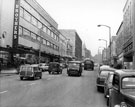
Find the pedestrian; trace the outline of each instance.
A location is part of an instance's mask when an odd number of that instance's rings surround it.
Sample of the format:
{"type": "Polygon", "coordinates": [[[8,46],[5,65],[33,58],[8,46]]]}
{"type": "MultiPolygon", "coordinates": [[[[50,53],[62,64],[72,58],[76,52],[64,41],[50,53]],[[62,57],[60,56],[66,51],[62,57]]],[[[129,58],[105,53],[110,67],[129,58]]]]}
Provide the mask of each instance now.
{"type": "Polygon", "coordinates": [[[0,60],[0,74],[2,69],[2,64],[0,60]]]}

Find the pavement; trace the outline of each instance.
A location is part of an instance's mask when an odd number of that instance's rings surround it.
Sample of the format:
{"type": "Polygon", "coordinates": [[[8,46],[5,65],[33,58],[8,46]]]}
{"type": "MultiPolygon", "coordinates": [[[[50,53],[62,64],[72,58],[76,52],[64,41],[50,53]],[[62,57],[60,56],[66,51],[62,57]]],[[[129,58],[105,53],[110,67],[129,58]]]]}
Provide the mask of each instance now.
{"type": "Polygon", "coordinates": [[[6,76],[17,75],[18,71],[17,73],[17,69],[13,68],[8,68],[10,69],[2,69],[0,73],[0,77],[6,76]]]}

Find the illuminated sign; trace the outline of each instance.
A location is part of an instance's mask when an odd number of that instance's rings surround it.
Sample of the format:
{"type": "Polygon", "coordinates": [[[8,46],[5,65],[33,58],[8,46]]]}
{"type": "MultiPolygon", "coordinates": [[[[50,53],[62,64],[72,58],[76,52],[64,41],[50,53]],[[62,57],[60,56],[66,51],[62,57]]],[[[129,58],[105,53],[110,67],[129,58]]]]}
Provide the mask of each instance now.
{"type": "Polygon", "coordinates": [[[15,0],[14,13],[14,17],[13,30],[13,47],[17,47],[18,43],[18,39],[19,27],[19,16],[20,4],[20,0],[15,0]]]}

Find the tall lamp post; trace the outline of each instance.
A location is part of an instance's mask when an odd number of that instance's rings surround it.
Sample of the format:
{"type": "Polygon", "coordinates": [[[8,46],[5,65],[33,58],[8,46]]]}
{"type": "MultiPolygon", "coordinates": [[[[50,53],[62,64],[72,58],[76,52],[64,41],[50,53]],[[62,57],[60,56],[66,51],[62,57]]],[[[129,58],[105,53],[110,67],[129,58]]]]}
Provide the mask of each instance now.
{"type": "Polygon", "coordinates": [[[99,27],[103,26],[108,28],[109,30],[109,40],[110,52],[110,66],[111,64],[111,27],[107,25],[96,25],[99,27]]]}
{"type": "Polygon", "coordinates": [[[106,42],[106,61],[107,59],[107,40],[103,39],[98,39],[100,42],[101,40],[106,42]]]}
{"type": "MultiPolygon", "coordinates": [[[[100,49],[104,49],[106,48],[103,47],[98,47],[98,57],[100,54],[100,49]]],[[[103,63],[103,50],[102,50],[101,55],[102,55],[102,59],[101,59],[103,63]]],[[[100,59],[99,57],[98,59],[100,59]]],[[[100,63],[100,60],[99,61],[100,63]]]]}

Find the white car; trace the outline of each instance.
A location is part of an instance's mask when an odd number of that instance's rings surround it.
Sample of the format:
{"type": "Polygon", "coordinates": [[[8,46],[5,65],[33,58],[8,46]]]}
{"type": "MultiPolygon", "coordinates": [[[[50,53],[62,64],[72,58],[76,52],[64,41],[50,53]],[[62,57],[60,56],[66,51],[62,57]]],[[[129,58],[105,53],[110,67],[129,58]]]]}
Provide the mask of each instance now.
{"type": "Polygon", "coordinates": [[[41,63],[40,62],[39,67],[42,71],[43,72],[44,71],[48,71],[49,65],[46,63],[41,63]]]}

